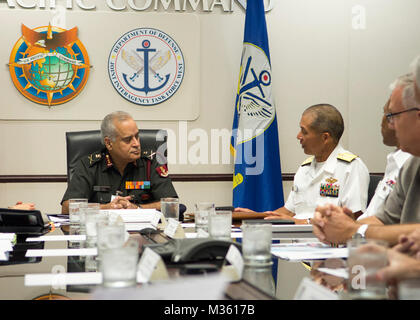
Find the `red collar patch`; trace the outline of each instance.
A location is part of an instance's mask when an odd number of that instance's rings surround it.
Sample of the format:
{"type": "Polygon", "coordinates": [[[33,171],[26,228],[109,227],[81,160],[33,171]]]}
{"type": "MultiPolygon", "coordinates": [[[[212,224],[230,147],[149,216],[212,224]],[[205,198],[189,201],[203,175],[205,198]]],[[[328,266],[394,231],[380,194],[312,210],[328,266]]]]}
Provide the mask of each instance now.
{"type": "Polygon", "coordinates": [[[164,165],[162,165],[156,168],[157,173],[162,177],[168,177],[169,174],[168,169],[166,164],[164,165]]]}

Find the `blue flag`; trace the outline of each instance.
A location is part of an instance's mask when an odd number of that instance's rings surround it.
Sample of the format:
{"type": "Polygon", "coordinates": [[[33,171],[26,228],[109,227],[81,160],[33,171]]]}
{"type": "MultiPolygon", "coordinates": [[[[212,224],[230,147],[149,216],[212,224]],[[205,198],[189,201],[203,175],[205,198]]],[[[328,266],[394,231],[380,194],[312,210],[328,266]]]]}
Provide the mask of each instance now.
{"type": "Polygon", "coordinates": [[[244,38],[232,131],[231,150],[235,160],[233,183],[233,206],[248,208],[258,212],[276,209],[284,205],[284,201],[280,160],[276,111],[272,95],[271,82],[271,66],[267,33],[263,0],[247,0],[244,38]]]}

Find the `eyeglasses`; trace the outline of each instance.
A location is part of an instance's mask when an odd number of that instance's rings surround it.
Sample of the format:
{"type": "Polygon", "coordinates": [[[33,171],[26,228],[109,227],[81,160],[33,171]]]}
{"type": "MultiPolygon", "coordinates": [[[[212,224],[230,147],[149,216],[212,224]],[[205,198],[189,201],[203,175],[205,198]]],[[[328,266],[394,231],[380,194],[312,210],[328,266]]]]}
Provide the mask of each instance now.
{"type": "Polygon", "coordinates": [[[393,117],[395,117],[395,116],[406,112],[413,111],[415,110],[420,111],[420,108],[414,107],[409,109],[408,109],[398,112],[393,113],[389,113],[385,115],[387,119],[387,120],[389,123],[393,123],[393,117]]]}

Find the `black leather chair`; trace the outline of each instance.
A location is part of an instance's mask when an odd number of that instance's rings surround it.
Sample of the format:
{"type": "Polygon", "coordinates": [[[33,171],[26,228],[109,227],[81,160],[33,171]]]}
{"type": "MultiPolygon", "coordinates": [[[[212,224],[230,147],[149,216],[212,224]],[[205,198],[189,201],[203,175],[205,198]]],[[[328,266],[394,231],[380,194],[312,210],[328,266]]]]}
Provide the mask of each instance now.
{"type": "MultiPolygon", "coordinates": [[[[67,181],[69,184],[78,160],[82,157],[104,148],[100,130],[92,130],[88,131],[66,132],[67,171],[67,181]]],[[[139,131],[141,148],[143,152],[152,150],[154,152],[164,150],[164,153],[158,152],[156,153],[159,163],[167,163],[167,152],[166,148],[167,138],[167,134],[166,130],[150,129],[141,129],[139,131]]],[[[180,203],[180,220],[183,216],[183,214],[186,210],[186,206],[180,203]]]]}
{"type": "Polygon", "coordinates": [[[367,207],[374,195],[376,188],[378,184],[383,178],[383,176],[381,175],[375,175],[371,174],[370,176],[370,180],[368,190],[368,194],[367,207]]]}

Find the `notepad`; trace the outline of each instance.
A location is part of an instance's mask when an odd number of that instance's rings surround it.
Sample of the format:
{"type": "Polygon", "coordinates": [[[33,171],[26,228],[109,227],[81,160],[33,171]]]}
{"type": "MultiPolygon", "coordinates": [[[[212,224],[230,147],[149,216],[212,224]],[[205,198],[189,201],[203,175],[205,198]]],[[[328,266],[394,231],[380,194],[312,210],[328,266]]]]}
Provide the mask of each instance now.
{"type": "Polygon", "coordinates": [[[306,260],[318,260],[332,258],[346,258],[348,255],[348,248],[332,248],[323,244],[319,242],[320,243],[301,243],[272,245],[271,253],[276,256],[282,259],[287,260],[295,261],[306,260]]]}
{"type": "Polygon", "coordinates": [[[158,211],[155,209],[126,209],[122,210],[102,210],[100,211],[105,211],[109,214],[116,214],[120,216],[125,223],[138,223],[142,222],[145,223],[149,223],[153,221],[154,217],[158,211]]]}
{"type": "Polygon", "coordinates": [[[48,241],[85,241],[86,239],[86,235],[57,235],[55,236],[44,236],[28,238],[26,240],[27,242],[48,241]]]}
{"type": "Polygon", "coordinates": [[[73,285],[85,285],[102,284],[102,273],[98,272],[81,272],[79,273],[60,273],[38,274],[26,274],[24,280],[25,286],[48,286],[73,285]]]}
{"type": "Polygon", "coordinates": [[[33,249],[27,250],[25,257],[42,257],[63,256],[94,256],[98,254],[97,252],[97,248],[86,248],[82,249],[33,249]]]}

